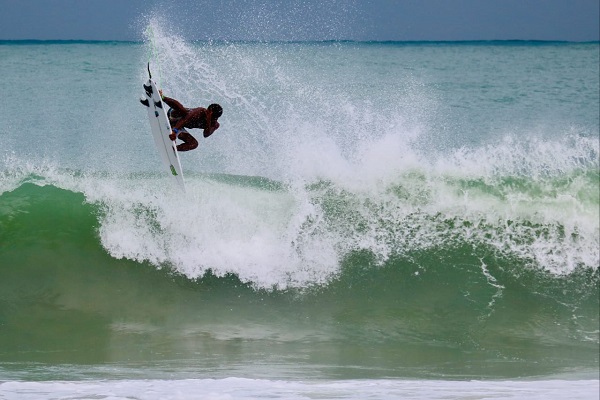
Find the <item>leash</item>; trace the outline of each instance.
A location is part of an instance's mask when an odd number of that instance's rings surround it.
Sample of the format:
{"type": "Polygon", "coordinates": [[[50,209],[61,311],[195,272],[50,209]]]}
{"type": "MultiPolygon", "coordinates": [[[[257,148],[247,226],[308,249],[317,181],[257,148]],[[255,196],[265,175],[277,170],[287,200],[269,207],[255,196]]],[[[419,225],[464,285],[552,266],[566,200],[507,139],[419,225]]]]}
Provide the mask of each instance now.
{"type": "Polygon", "coordinates": [[[150,46],[149,50],[148,59],[148,70],[149,78],[152,79],[152,75],[150,71],[150,63],[154,58],[154,62],[157,66],[158,72],[157,82],[159,88],[162,88],[161,78],[162,74],[161,73],[161,69],[159,59],[159,52],[155,42],[155,38],[154,31],[151,25],[149,25],[146,30],[147,38],[148,36],[150,46]]]}

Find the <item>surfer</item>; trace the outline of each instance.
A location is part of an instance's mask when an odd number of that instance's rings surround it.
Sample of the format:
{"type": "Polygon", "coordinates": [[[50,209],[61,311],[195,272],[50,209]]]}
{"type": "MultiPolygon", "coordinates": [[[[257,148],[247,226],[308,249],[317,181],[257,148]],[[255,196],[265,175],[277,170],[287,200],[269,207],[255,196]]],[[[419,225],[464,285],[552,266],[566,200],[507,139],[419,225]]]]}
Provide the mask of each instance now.
{"type": "Polygon", "coordinates": [[[186,108],[181,103],[174,99],[163,95],[161,90],[160,92],[163,102],[169,106],[168,115],[172,129],[172,133],[168,136],[172,140],[178,138],[184,142],[176,146],[178,151],[188,151],[198,148],[198,141],[185,129],[203,129],[203,136],[206,138],[213,134],[220,126],[218,119],[222,114],[223,110],[219,104],[212,104],[205,108],[201,107],[195,108],[186,108]]]}

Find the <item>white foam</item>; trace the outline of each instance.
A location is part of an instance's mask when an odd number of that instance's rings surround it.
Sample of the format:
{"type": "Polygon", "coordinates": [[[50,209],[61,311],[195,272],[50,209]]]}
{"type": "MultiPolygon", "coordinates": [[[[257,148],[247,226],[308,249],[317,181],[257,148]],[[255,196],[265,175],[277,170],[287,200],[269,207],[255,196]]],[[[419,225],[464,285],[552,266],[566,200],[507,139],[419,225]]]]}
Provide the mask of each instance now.
{"type": "Polygon", "coordinates": [[[8,399],[23,400],[36,400],[41,398],[66,399],[100,398],[114,400],[128,399],[149,400],[191,400],[270,399],[303,400],[319,398],[324,399],[370,399],[374,400],[403,399],[427,399],[431,400],[470,399],[552,400],[566,399],[577,400],[592,400],[598,398],[599,380],[483,381],[392,380],[293,381],[235,378],[219,379],[155,380],[58,381],[36,382],[13,381],[0,383],[0,397],[8,399]]]}
{"type": "Polygon", "coordinates": [[[286,192],[261,191],[255,188],[237,187],[209,180],[188,180],[188,190],[185,196],[170,192],[148,194],[149,188],[126,191],[122,194],[111,191],[100,194],[97,188],[88,200],[103,203],[105,212],[101,220],[100,237],[104,246],[114,256],[172,266],[190,278],[200,277],[209,269],[218,276],[233,272],[243,281],[252,283],[260,287],[284,287],[289,284],[304,285],[308,282],[323,282],[337,265],[337,258],[327,241],[322,242],[306,236],[301,253],[293,246],[300,232],[289,228],[305,213],[295,199],[286,192]],[[309,269],[305,268],[306,264],[314,266],[309,269]],[[314,254],[320,254],[316,260],[314,254]]]}

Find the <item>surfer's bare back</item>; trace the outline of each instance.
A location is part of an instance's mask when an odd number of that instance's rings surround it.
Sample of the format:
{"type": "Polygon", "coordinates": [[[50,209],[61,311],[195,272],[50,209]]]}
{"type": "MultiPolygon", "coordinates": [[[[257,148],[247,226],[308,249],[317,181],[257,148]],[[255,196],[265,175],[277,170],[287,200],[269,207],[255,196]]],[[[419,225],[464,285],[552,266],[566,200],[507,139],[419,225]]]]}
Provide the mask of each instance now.
{"type": "Polygon", "coordinates": [[[220,126],[218,119],[223,113],[222,107],[218,104],[212,104],[205,108],[201,107],[195,108],[186,108],[181,103],[174,99],[163,95],[161,90],[162,99],[170,108],[167,114],[172,128],[172,132],[169,137],[172,141],[178,138],[185,143],[177,145],[177,151],[188,151],[198,148],[198,141],[185,129],[203,129],[203,136],[206,138],[213,134],[220,126]]]}

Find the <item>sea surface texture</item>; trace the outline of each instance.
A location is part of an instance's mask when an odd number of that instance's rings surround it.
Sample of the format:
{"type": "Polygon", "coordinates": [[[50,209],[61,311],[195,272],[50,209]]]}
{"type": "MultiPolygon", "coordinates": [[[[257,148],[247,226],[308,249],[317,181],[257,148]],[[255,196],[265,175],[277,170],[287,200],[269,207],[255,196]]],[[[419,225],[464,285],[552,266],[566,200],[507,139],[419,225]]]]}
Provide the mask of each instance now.
{"type": "Polygon", "coordinates": [[[0,398],[221,399],[428,398],[597,399],[599,358],[599,107],[599,43],[542,42],[370,43],[342,42],[189,42],[153,23],[142,42],[0,42],[0,398]],[[208,139],[192,129],[200,144],[197,150],[180,154],[187,191],[180,191],[161,162],[150,133],[146,110],[139,102],[148,62],[163,92],[191,108],[217,102],[224,108],[220,129],[208,139]]]}

